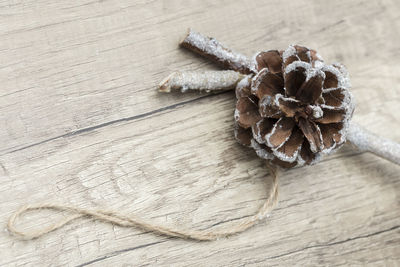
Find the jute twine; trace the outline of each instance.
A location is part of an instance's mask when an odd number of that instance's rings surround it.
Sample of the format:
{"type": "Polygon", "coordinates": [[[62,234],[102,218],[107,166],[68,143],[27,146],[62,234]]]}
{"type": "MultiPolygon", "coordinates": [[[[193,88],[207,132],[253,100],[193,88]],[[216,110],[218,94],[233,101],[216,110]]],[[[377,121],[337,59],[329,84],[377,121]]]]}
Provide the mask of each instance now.
{"type": "Polygon", "coordinates": [[[209,241],[233,235],[245,231],[257,223],[265,218],[274,207],[277,202],[278,196],[278,179],[277,168],[269,164],[267,164],[272,180],[272,185],[268,193],[268,197],[264,203],[255,214],[240,221],[236,224],[224,227],[217,230],[183,230],[172,227],[167,227],[155,224],[149,223],[133,216],[127,216],[116,211],[99,209],[93,210],[66,205],[49,203],[37,204],[29,204],[24,206],[17,211],[10,217],[7,225],[9,232],[22,239],[29,240],[40,237],[62,227],[70,222],[79,218],[86,217],[124,227],[138,228],[171,237],[175,237],[200,241],[209,241]],[[42,210],[65,211],[72,214],[68,217],[42,229],[29,231],[17,229],[16,222],[24,213],[42,210]]]}

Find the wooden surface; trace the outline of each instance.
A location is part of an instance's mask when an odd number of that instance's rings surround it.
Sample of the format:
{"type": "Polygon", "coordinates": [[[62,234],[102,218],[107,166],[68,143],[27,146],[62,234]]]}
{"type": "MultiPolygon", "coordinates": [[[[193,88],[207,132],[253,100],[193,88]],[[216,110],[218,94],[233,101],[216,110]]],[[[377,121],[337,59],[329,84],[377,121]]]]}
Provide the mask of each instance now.
{"type": "MultiPolygon", "coordinates": [[[[189,26],[249,56],[262,49],[281,49],[294,42],[316,48],[327,62],[340,61],[348,67],[357,104],[353,120],[386,137],[400,142],[400,4],[399,0],[371,1],[293,1],[289,0],[253,1],[79,1],[25,0],[21,1],[0,1],[0,141],[0,223],[4,229],[9,216],[23,204],[48,201],[90,208],[95,207],[115,208],[127,214],[136,214],[149,221],[177,227],[203,229],[213,226],[226,226],[254,213],[265,198],[266,187],[270,185],[267,170],[253,152],[238,145],[233,138],[233,118],[234,96],[229,92],[216,95],[198,94],[158,94],[155,85],[173,70],[216,69],[208,62],[178,48],[177,44],[189,26]]],[[[269,219],[242,234],[226,239],[205,243],[174,239],[85,219],[76,221],[57,231],[33,241],[19,241],[3,230],[0,234],[0,266],[84,266],[88,265],[115,266],[163,265],[172,266],[270,266],[351,265],[400,266],[400,168],[368,153],[358,153],[346,145],[340,152],[327,158],[317,165],[285,171],[281,176],[280,203],[269,219]]],[[[66,214],[43,213],[26,215],[19,225],[30,229],[55,220],[66,214]]]]}

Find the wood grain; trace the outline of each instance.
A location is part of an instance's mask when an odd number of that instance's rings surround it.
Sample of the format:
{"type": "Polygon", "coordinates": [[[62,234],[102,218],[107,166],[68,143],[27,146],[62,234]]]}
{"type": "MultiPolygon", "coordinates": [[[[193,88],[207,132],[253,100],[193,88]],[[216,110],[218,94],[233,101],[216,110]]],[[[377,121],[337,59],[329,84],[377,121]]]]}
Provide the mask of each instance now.
{"type": "MultiPolygon", "coordinates": [[[[400,37],[400,2],[395,0],[373,1],[291,1],[287,0],[253,1],[71,1],[29,0],[0,2],[0,110],[0,222],[4,227],[10,214],[25,203],[48,201],[73,204],[83,207],[99,207],[116,208],[127,214],[137,214],[150,221],[187,228],[192,227],[199,229],[229,225],[253,213],[263,201],[269,181],[266,169],[253,152],[236,144],[233,137],[233,118],[234,96],[229,92],[214,94],[157,94],[156,84],[174,70],[216,69],[212,64],[176,47],[188,27],[217,38],[223,43],[249,56],[260,50],[282,48],[293,42],[316,48],[327,62],[340,61],[348,67],[357,104],[354,120],[385,137],[400,141],[400,37]]],[[[17,240],[5,232],[0,234],[0,265],[9,266],[165,265],[170,266],[236,266],[351,265],[400,266],[400,168],[379,158],[344,147],[340,152],[325,159],[319,165],[290,170],[282,173],[279,205],[268,220],[240,235],[206,244],[164,237],[85,219],[80,220],[37,240],[25,242],[17,240]]],[[[26,215],[20,227],[37,227],[65,215],[44,213],[26,215]]]]}

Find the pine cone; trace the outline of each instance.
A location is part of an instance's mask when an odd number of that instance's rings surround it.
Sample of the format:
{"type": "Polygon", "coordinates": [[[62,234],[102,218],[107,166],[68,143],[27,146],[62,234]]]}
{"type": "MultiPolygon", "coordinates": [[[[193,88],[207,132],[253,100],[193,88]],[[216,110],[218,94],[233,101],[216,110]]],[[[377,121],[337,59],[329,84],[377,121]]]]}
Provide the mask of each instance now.
{"type": "Polygon", "coordinates": [[[235,137],[241,144],[251,147],[256,151],[257,155],[285,168],[313,164],[319,161],[322,155],[331,153],[345,143],[348,123],[352,116],[354,108],[352,96],[348,90],[350,86],[348,75],[344,67],[339,64],[325,65],[322,59],[315,51],[301,46],[293,45],[284,51],[272,50],[258,53],[254,58],[253,69],[255,75],[249,75],[238,84],[236,90],[237,103],[235,113],[235,137]]]}

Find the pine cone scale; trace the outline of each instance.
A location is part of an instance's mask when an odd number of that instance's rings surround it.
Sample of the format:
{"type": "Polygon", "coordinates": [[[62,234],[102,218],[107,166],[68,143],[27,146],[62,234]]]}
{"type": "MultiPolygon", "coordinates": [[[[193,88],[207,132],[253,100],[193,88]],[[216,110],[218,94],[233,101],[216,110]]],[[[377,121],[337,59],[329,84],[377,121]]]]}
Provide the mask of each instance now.
{"type": "Polygon", "coordinates": [[[265,68],[266,68],[272,73],[279,73],[281,72],[282,64],[282,58],[280,55],[279,51],[275,50],[271,50],[266,52],[262,52],[257,55],[255,59],[255,68],[258,72],[259,71],[265,68]]]}
{"type": "Polygon", "coordinates": [[[298,127],[295,127],[292,132],[292,133],[289,138],[282,146],[275,150],[273,150],[273,154],[278,158],[281,160],[289,162],[293,162],[296,160],[297,156],[300,151],[302,143],[303,143],[304,137],[302,133],[299,129],[298,127]]]}
{"type": "Polygon", "coordinates": [[[251,146],[251,142],[253,135],[252,137],[252,132],[250,128],[248,129],[238,126],[236,126],[235,129],[235,137],[239,142],[241,144],[245,146],[251,146]]]}
{"type": "Polygon", "coordinates": [[[323,91],[322,95],[325,101],[325,105],[333,107],[340,107],[342,104],[345,97],[345,95],[343,92],[344,90],[340,88],[335,88],[332,90],[323,90],[323,91]]]}
{"type": "Polygon", "coordinates": [[[281,95],[278,96],[278,102],[280,111],[287,117],[293,117],[297,114],[303,110],[304,110],[304,106],[297,100],[292,98],[287,98],[281,95]]]}
{"type": "Polygon", "coordinates": [[[300,63],[304,63],[299,61],[294,61],[296,62],[291,63],[285,72],[285,79],[284,83],[285,87],[285,91],[286,95],[290,97],[294,97],[296,96],[298,91],[303,84],[306,80],[306,69],[305,64],[307,67],[306,63],[304,64],[297,64],[300,63]]]}
{"type": "Polygon", "coordinates": [[[311,151],[315,153],[319,152],[323,149],[323,145],[322,136],[320,129],[314,122],[307,120],[303,118],[300,118],[298,124],[299,127],[308,141],[309,142],[311,151]]]}
{"type": "Polygon", "coordinates": [[[300,152],[299,158],[301,163],[309,165],[310,164],[315,160],[318,154],[313,153],[310,148],[310,144],[305,140],[302,145],[302,148],[300,152]]]}
{"type": "Polygon", "coordinates": [[[253,80],[252,85],[251,83],[252,93],[255,94],[260,99],[264,97],[266,95],[273,96],[276,94],[280,93],[280,94],[284,93],[283,88],[283,76],[279,75],[269,72],[267,68],[264,68],[259,72],[253,80]],[[253,90],[253,88],[257,88],[257,91],[253,90]]]}
{"type": "Polygon", "coordinates": [[[322,111],[324,115],[322,118],[316,120],[316,122],[323,124],[339,123],[340,122],[344,120],[346,115],[345,110],[342,110],[338,109],[338,110],[327,108],[322,108],[322,111]]]}
{"type": "Polygon", "coordinates": [[[334,88],[338,87],[338,80],[336,75],[330,71],[325,71],[325,80],[323,86],[324,89],[330,88],[334,88]]]}
{"type": "Polygon", "coordinates": [[[266,142],[269,146],[271,148],[277,148],[284,144],[289,138],[295,125],[294,119],[286,117],[281,117],[275,124],[270,133],[266,135],[266,142]]]}
{"type": "Polygon", "coordinates": [[[257,101],[252,98],[248,97],[243,97],[238,100],[237,104],[237,108],[238,112],[242,115],[235,115],[235,118],[239,125],[243,127],[244,128],[248,128],[252,126],[254,124],[261,119],[261,115],[260,115],[258,110],[258,106],[256,102],[257,101]]]}
{"type": "Polygon", "coordinates": [[[274,96],[266,95],[259,101],[259,111],[261,116],[265,118],[275,118],[279,119],[281,116],[281,112],[279,106],[276,104],[274,96]]]}
{"type": "Polygon", "coordinates": [[[335,144],[339,144],[341,142],[341,138],[342,136],[340,132],[343,128],[343,124],[341,123],[337,123],[339,124],[332,124],[322,125],[324,124],[319,125],[325,149],[331,149],[335,144]]]}
{"type": "Polygon", "coordinates": [[[296,92],[296,97],[300,102],[307,103],[311,104],[316,102],[321,95],[322,93],[322,85],[324,81],[325,77],[324,73],[321,71],[317,71],[308,77],[307,77],[305,82],[301,85],[300,89],[296,92]]]}
{"type": "Polygon", "coordinates": [[[265,139],[266,135],[270,133],[275,125],[277,120],[272,119],[268,118],[263,118],[254,125],[252,127],[253,137],[258,143],[263,144],[265,143],[265,139]]]}

